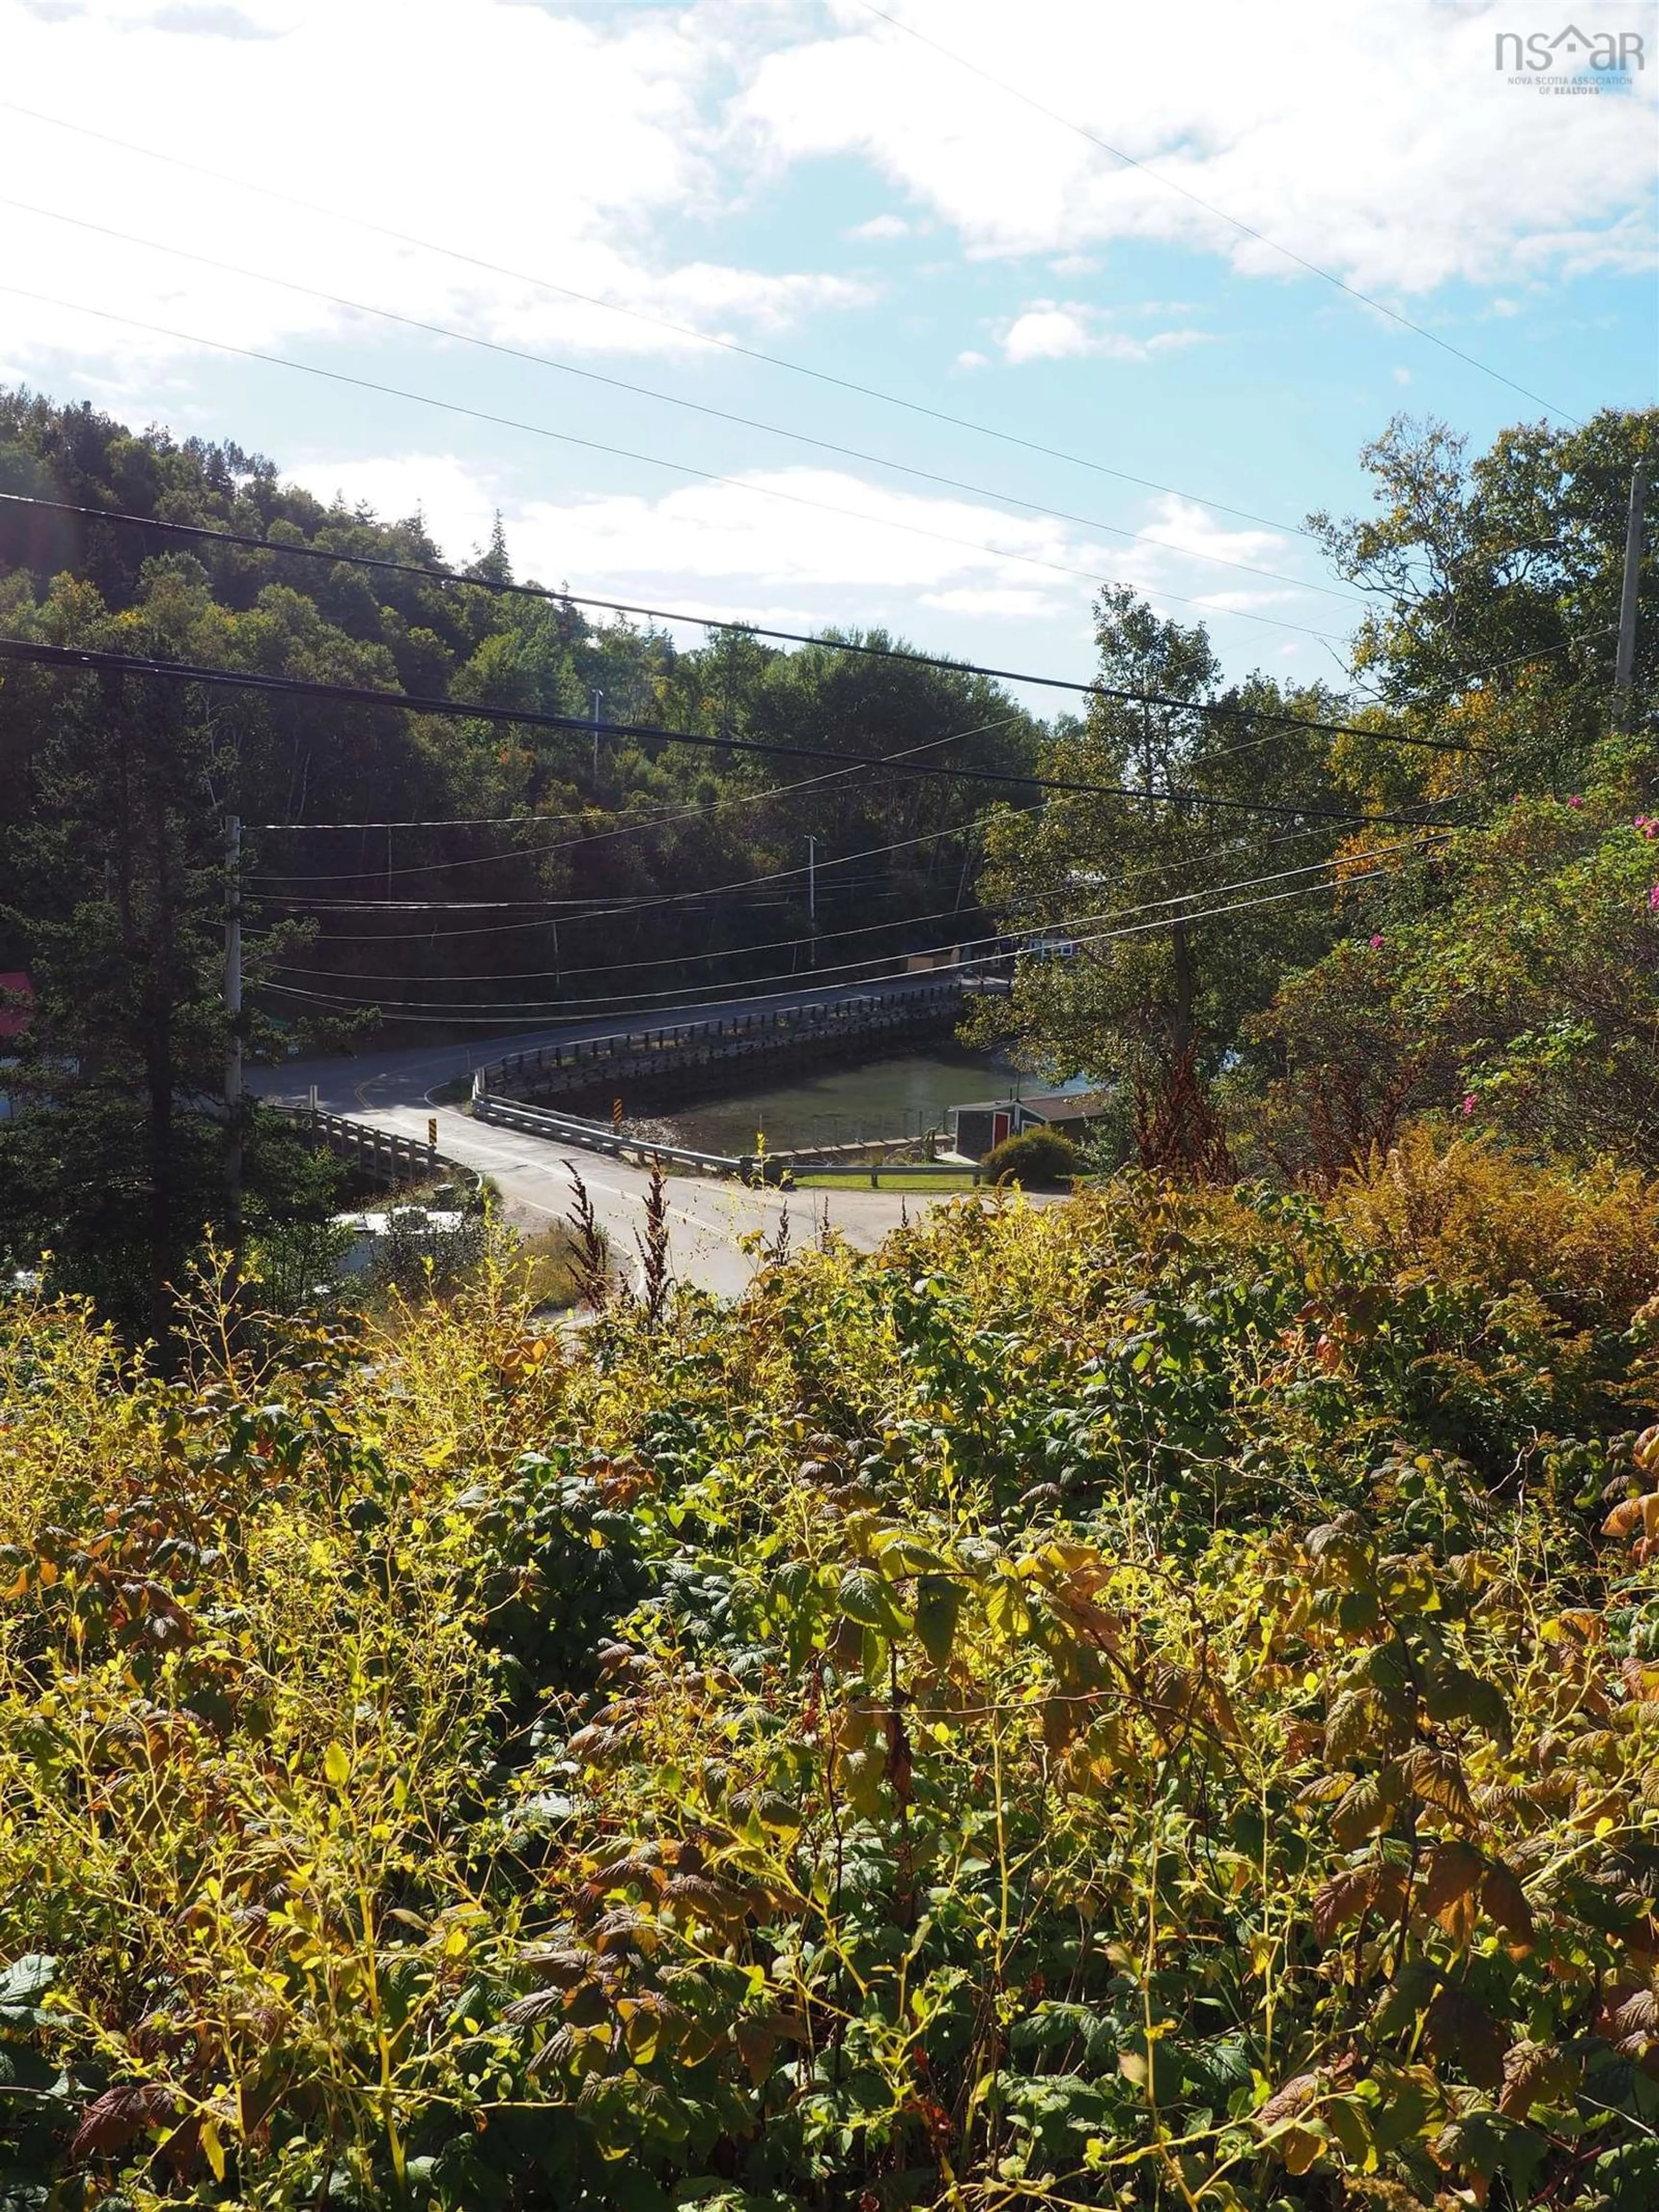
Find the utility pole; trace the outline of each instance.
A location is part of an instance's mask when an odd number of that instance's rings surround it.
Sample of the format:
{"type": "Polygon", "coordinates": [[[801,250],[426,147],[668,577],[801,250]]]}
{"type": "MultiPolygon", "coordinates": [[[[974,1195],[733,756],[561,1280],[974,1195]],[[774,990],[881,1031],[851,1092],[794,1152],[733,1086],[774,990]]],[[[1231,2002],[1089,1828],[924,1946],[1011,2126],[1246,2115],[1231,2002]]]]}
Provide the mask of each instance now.
{"type": "Polygon", "coordinates": [[[808,851],[807,871],[809,934],[809,968],[816,969],[816,838],[809,833],[806,839],[808,851]]]}
{"type": "Polygon", "coordinates": [[[600,707],[605,695],[596,686],[592,691],[592,778],[597,788],[599,774],[599,719],[600,707]]]}
{"type": "Polygon", "coordinates": [[[1632,477],[1624,562],[1615,670],[1613,721],[1615,730],[1627,729],[1632,718],[1634,673],[1639,582],[1644,547],[1645,498],[1650,465],[1645,457],[1637,462],[1632,477]]]}
{"type": "Polygon", "coordinates": [[[240,1271],[242,1231],[243,1127],[241,892],[240,886],[241,822],[239,815],[227,815],[224,824],[226,884],[223,995],[227,1024],[225,1096],[227,1120],[226,1183],[228,1225],[234,1279],[240,1271]]]}

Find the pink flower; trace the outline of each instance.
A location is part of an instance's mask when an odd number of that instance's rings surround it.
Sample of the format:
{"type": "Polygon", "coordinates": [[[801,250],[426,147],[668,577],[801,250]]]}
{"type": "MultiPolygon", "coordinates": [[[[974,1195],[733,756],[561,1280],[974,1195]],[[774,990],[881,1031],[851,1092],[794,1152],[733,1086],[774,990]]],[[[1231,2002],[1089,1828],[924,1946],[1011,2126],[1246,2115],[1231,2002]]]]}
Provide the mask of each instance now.
{"type": "Polygon", "coordinates": [[[1370,940],[1370,949],[1374,951],[1382,949],[1385,940],[1381,933],[1374,934],[1370,940]]]}
{"type": "Polygon", "coordinates": [[[1582,809],[1583,803],[1582,797],[1577,795],[1572,795],[1567,801],[1568,805],[1574,809],[1582,809]]]}
{"type": "Polygon", "coordinates": [[[1656,884],[1650,890],[1648,896],[1648,902],[1650,910],[1659,911],[1659,884],[1656,884]]]}
{"type": "Polygon", "coordinates": [[[1652,841],[1659,833],[1659,821],[1644,815],[1635,818],[1634,826],[1645,840],[1652,841]]]}
{"type": "Polygon", "coordinates": [[[1462,1103],[1462,1111],[1465,1116],[1472,1115],[1475,1110],[1477,1103],[1476,1094],[1469,1093],[1464,1096],[1462,1103]]]}

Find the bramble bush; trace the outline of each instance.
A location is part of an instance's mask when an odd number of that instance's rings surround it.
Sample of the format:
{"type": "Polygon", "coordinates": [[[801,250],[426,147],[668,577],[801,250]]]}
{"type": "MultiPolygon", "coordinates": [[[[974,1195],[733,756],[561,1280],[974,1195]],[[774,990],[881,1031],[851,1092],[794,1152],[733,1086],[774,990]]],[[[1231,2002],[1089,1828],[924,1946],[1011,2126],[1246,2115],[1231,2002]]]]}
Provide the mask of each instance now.
{"type": "Polygon", "coordinates": [[[21,1298],[0,1308],[0,2204],[600,2209],[1181,2208],[1516,2206],[1636,2212],[1659,2192],[1659,1440],[1651,1254],[1616,1218],[1655,1201],[1634,1182],[1564,1194],[1480,1148],[1381,1161],[1327,1203],[1251,1190],[1186,1196],[1127,1178],[1049,1208],[962,1203],[860,1256],[834,1239],[762,1267],[745,1299],[614,1308],[568,1343],[535,1334],[500,1274],[394,1318],[231,1329],[213,1282],[198,1289],[188,1374],[163,1384],[74,1307],[21,1298]],[[1559,1276],[1529,1280],[1526,1219],[1543,1211],[1563,1253],[1559,1276]]]}

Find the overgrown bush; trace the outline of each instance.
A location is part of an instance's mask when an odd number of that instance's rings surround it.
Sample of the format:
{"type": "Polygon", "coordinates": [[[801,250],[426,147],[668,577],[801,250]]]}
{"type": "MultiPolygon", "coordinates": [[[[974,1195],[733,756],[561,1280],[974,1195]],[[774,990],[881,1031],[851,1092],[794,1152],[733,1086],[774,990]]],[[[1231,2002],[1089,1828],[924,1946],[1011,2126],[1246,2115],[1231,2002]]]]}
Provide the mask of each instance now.
{"type": "MultiPolygon", "coordinates": [[[[1549,1197],[1485,1148],[1472,1159],[1408,1156],[1328,1206],[1245,1192],[1179,1196],[1133,1176],[1056,1207],[958,1206],[863,1257],[834,1240],[763,1268],[745,1300],[611,1306],[569,1349],[535,1332],[499,1273],[374,1323],[238,1331],[209,1291],[190,1307],[191,1371],[164,1386],[73,1309],[21,1297],[0,1308],[0,2203],[58,2206],[782,2212],[792,2206],[1249,2212],[1465,2204],[1637,2212],[1659,2194],[1659,1376],[1631,1254],[1565,1268],[1575,1313],[1516,1279],[1525,1217],[1549,1197]]],[[[1560,1241],[1613,1250],[1611,1187],[1561,1199],[1560,1241]]]]}
{"type": "Polygon", "coordinates": [[[1080,1161],[1077,1146],[1060,1133],[1044,1127],[1032,1127],[1003,1139],[983,1156],[981,1164],[994,1182],[1017,1182],[1027,1188],[1048,1188],[1068,1183],[1079,1171],[1080,1161]]]}
{"type": "Polygon", "coordinates": [[[1367,1243],[1425,1274],[1449,1280],[1528,1286],[1574,1317],[1627,1327],[1635,1311],[1659,1290],[1659,1186],[1638,1171],[1602,1161],[1580,1171],[1525,1159],[1497,1146],[1489,1138],[1446,1135],[1425,1121],[1408,1125],[1386,1154],[1375,1150],[1365,1167],[1344,1176],[1333,1195],[1333,1210],[1367,1243]]]}

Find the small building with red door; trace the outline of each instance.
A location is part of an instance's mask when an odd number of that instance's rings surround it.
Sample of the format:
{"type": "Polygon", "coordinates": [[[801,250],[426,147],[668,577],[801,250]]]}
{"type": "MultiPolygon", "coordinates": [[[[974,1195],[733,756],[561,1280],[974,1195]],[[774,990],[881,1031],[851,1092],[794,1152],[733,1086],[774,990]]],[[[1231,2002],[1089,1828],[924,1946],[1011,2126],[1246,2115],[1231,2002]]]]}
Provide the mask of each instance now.
{"type": "Polygon", "coordinates": [[[1035,1127],[1050,1127],[1074,1140],[1081,1139],[1092,1122],[1104,1115],[1109,1103],[1103,1091],[1041,1094],[966,1103],[945,1109],[947,1147],[957,1156],[977,1162],[1006,1138],[1035,1127]]]}

